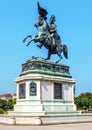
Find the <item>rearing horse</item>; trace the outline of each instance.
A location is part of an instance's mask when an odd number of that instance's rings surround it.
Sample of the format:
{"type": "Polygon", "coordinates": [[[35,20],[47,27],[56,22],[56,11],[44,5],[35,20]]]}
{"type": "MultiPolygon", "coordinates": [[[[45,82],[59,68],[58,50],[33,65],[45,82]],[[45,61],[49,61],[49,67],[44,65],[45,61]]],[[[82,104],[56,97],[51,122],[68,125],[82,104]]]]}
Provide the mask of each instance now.
{"type": "Polygon", "coordinates": [[[33,37],[30,35],[29,35],[25,38],[24,38],[23,42],[25,42],[27,38],[29,38],[30,36],[31,40],[25,45],[28,46],[33,40],[35,43],[39,42],[40,44],[41,45],[36,45],[40,48],[43,46],[48,49],[48,55],[46,59],[44,60],[49,60],[52,54],[57,54],[59,56],[59,60],[55,62],[58,63],[62,58],[61,53],[62,51],[66,59],[67,57],[68,59],[68,50],[66,45],[62,45],[61,46],[60,41],[55,41],[59,43],[59,44],[54,45],[53,42],[53,34],[50,34],[49,30],[49,26],[45,20],[45,19],[40,16],[39,16],[38,20],[35,24],[35,27],[39,28],[37,34],[36,33],[35,37],[33,37]]]}

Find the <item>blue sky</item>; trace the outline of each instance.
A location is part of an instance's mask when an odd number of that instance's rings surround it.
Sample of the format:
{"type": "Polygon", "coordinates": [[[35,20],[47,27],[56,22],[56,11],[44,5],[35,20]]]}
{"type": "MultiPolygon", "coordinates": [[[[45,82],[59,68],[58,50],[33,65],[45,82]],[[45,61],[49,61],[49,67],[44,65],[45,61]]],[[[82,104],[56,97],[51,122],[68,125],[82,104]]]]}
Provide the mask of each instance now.
{"type": "MultiPolygon", "coordinates": [[[[70,66],[70,72],[72,76],[76,81],[76,96],[84,92],[92,92],[92,0],[39,0],[40,3],[42,7],[46,8],[48,11],[48,18],[47,20],[48,22],[50,17],[53,13],[56,17],[56,23],[58,32],[61,37],[63,44],[66,44],[68,47],[69,54],[69,58],[67,61],[64,57],[63,60],[59,63],[61,64],[65,64],[69,66],[70,66]]],[[[31,34],[34,36],[36,32],[36,29],[34,28],[34,24],[37,20],[38,16],[37,9],[37,0],[0,0],[0,78],[0,94],[5,93],[15,93],[16,91],[16,85],[14,81],[15,78],[18,77],[21,72],[21,64],[25,62],[33,56],[41,56],[46,57],[47,55],[47,50],[44,48],[41,49],[37,48],[36,44],[32,43],[31,43],[29,47],[26,47],[22,42],[23,39],[26,35],[31,34]]],[[[55,61],[58,57],[55,55],[51,56],[51,61],[55,61]]]]}

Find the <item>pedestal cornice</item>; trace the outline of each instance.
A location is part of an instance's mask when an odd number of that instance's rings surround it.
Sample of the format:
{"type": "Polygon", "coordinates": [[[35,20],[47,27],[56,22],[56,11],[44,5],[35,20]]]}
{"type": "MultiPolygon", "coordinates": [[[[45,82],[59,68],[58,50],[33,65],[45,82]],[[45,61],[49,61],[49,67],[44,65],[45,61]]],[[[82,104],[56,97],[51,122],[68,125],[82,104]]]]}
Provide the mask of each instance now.
{"type": "Polygon", "coordinates": [[[72,78],[72,76],[70,74],[69,70],[69,66],[63,65],[64,64],[59,64],[51,62],[46,61],[42,58],[36,57],[35,59],[35,57],[31,59],[26,62],[27,63],[22,64],[22,71],[20,75],[20,77],[28,74],[39,74],[43,75],[56,76],[56,77],[59,76],[59,77],[72,78]]]}

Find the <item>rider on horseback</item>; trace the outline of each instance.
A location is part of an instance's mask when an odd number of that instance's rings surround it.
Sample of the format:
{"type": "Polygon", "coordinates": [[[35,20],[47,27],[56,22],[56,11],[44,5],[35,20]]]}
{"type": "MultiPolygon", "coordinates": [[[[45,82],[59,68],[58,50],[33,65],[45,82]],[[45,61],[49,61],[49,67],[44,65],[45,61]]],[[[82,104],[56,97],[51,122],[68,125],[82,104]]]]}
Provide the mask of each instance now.
{"type": "Polygon", "coordinates": [[[50,39],[53,41],[52,44],[53,42],[52,46],[57,47],[59,48],[61,45],[61,40],[59,35],[58,35],[56,27],[57,27],[55,24],[55,22],[56,20],[54,15],[51,15],[50,20],[49,29],[50,35],[50,39]]]}

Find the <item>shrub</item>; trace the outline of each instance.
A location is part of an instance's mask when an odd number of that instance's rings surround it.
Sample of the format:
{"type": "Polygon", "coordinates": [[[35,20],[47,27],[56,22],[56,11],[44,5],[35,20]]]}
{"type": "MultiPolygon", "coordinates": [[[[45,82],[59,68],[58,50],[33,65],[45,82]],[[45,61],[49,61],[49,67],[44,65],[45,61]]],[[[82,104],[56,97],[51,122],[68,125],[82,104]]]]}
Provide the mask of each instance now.
{"type": "Polygon", "coordinates": [[[0,114],[4,114],[4,111],[1,107],[0,110],[0,114]]]}

